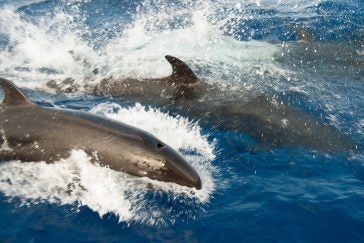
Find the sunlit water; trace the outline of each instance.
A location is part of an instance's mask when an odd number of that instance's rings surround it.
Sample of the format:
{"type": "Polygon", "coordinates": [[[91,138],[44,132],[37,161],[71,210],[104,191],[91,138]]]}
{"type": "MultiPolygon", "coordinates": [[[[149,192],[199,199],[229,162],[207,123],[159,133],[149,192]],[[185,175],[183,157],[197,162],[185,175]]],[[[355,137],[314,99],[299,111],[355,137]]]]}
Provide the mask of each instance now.
{"type": "Polygon", "coordinates": [[[70,157],[53,164],[38,162],[3,161],[0,166],[0,240],[25,241],[180,241],[224,242],[229,241],[257,242],[261,241],[312,242],[362,242],[364,238],[364,157],[360,149],[358,153],[346,152],[328,154],[299,147],[281,147],[269,149],[252,149],[253,139],[246,134],[223,132],[186,117],[181,117],[163,107],[151,107],[123,99],[99,98],[79,93],[68,96],[52,94],[45,84],[48,80],[72,77],[78,81],[96,83],[105,77],[162,77],[170,74],[171,68],[164,58],[167,53],[181,58],[202,78],[223,88],[228,85],[236,86],[246,95],[264,92],[284,93],[299,108],[334,126],[353,140],[361,148],[364,144],[364,7],[361,1],[218,1],[90,1],[0,1],[0,75],[11,80],[24,89],[31,99],[43,106],[85,110],[127,123],[149,131],[184,155],[201,176],[203,185],[202,190],[189,189],[181,186],[130,176],[93,163],[83,151],[73,151],[70,157]],[[96,68],[100,70],[96,76],[91,72],[96,68]]]}

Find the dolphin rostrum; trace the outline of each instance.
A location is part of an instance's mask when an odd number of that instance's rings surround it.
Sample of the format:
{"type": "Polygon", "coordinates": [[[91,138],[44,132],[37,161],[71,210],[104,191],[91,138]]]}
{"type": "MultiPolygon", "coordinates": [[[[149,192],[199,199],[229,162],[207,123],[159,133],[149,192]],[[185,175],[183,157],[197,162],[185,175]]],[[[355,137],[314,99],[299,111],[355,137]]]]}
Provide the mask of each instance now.
{"type": "Polygon", "coordinates": [[[199,175],[180,154],[151,134],[140,129],[92,114],[58,109],[50,109],[38,106],[26,97],[17,87],[7,80],[0,78],[0,84],[5,94],[3,101],[0,105],[0,160],[43,161],[50,163],[69,156],[72,149],[81,149],[98,161],[100,164],[108,166],[112,169],[136,176],[145,177],[161,181],[171,182],[190,187],[201,188],[201,181],[199,175]]]}
{"type": "Polygon", "coordinates": [[[198,78],[187,64],[175,57],[167,55],[165,57],[172,67],[172,74],[166,77],[140,80],[131,78],[123,79],[105,78],[97,84],[91,85],[84,81],[82,86],[71,78],[59,81],[53,79],[47,83],[48,87],[59,93],[65,93],[80,90],[99,96],[125,97],[129,100],[148,105],[155,105],[161,107],[166,107],[170,111],[174,111],[179,114],[200,120],[203,123],[209,123],[218,129],[243,132],[262,142],[267,146],[303,146],[309,149],[333,152],[349,150],[353,151],[357,149],[353,142],[334,127],[323,123],[322,121],[285,101],[281,95],[264,93],[249,97],[245,97],[241,90],[223,89],[216,85],[210,84],[198,78]]]}

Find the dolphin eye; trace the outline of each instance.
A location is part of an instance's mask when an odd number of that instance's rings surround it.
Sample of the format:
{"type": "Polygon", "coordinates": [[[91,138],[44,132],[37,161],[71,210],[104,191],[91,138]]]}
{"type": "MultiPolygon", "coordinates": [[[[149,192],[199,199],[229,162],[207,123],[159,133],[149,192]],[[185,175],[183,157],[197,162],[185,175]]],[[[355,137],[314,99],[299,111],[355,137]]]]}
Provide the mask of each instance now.
{"type": "Polygon", "coordinates": [[[159,142],[157,144],[158,149],[159,148],[163,148],[165,145],[163,143],[159,142]]]}

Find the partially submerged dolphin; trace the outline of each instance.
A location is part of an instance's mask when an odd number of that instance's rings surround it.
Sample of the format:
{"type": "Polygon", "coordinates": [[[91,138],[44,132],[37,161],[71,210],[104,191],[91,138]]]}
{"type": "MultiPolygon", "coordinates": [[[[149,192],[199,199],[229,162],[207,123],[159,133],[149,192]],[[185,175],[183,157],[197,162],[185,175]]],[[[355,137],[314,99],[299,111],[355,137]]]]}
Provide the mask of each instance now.
{"type": "Polygon", "coordinates": [[[198,98],[201,94],[205,94],[207,89],[211,90],[217,88],[200,80],[190,68],[189,66],[179,59],[175,57],[167,55],[165,58],[171,65],[173,70],[171,75],[162,78],[142,79],[126,78],[128,79],[116,79],[112,77],[103,78],[99,83],[87,82],[78,82],[72,78],[68,78],[63,80],[51,80],[47,82],[47,87],[59,93],[71,93],[81,91],[101,96],[113,96],[117,97],[124,96],[140,100],[151,99],[156,99],[156,98],[165,100],[169,103],[172,100],[177,100],[198,98]]]}
{"type": "Polygon", "coordinates": [[[144,131],[122,123],[106,119],[99,116],[86,113],[55,109],[47,109],[37,105],[24,96],[18,88],[7,80],[0,78],[0,84],[5,94],[4,100],[0,105],[0,160],[45,161],[50,163],[69,156],[72,149],[81,149],[104,165],[108,166],[112,169],[133,175],[167,182],[171,182],[190,187],[201,188],[201,181],[198,174],[180,154],[154,136],[144,131]]]}
{"type": "Polygon", "coordinates": [[[199,79],[187,64],[174,56],[166,56],[167,61],[172,65],[172,75],[163,78],[147,79],[140,80],[131,78],[123,79],[106,78],[93,85],[86,82],[78,83],[71,78],[60,81],[52,80],[47,83],[48,87],[58,92],[65,93],[79,90],[96,95],[103,96],[124,97],[130,100],[148,105],[155,105],[161,107],[166,107],[170,110],[175,111],[179,114],[198,119],[202,122],[208,122],[218,129],[239,131],[247,134],[265,143],[268,147],[285,145],[292,146],[303,146],[311,149],[332,152],[348,150],[356,150],[355,144],[348,138],[332,126],[324,124],[320,120],[283,100],[276,95],[260,94],[250,99],[243,96],[240,91],[224,90],[217,86],[209,84],[199,79]]]}

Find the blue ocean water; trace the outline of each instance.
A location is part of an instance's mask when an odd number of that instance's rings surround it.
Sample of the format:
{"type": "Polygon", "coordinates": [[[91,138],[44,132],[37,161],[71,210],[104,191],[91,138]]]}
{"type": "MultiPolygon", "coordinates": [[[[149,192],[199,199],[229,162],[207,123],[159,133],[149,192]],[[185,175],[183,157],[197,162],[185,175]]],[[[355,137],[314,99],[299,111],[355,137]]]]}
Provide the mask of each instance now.
{"type": "Polygon", "coordinates": [[[42,106],[70,108],[95,112],[151,130],[172,143],[179,150],[194,148],[190,159],[202,175],[204,186],[200,193],[180,192],[181,188],[153,191],[140,189],[137,183],[130,183],[109,171],[94,166],[80,153],[56,165],[3,161],[0,168],[0,242],[142,242],[146,241],[201,242],[364,242],[364,236],[364,90],[364,1],[295,0],[281,1],[262,0],[232,1],[219,0],[203,1],[154,0],[134,1],[106,0],[62,1],[50,0],[46,1],[0,1],[0,75],[13,81],[22,88],[30,98],[42,106]],[[102,98],[80,93],[69,95],[52,94],[44,85],[48,80],[72,77],[81,80],[88,79],[93,68],[100,68],[100,76],[161,77],[170,73],[169,67],[163,58],[167,53],[184,59],[201,78],[224,85],[237,85],[248,93],[271,91],[283,94],[293,105],[333,126],[354,141],[358,148],[357,152],[345,151],[330,153],[309,150],[303,146],[287,146],[259,149],[259,142],[247,134],[231,131],[221,131],[203,122],[181,117],[164,107],[153,107],[123,98],[102,98]],[[81,62],[70,55],[71,50],[80,57],[81,62]],[[74,186],[73,191],[69,192],[69,185],[74,186]]]}

